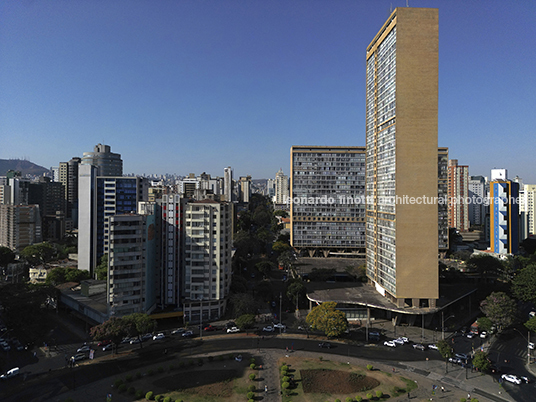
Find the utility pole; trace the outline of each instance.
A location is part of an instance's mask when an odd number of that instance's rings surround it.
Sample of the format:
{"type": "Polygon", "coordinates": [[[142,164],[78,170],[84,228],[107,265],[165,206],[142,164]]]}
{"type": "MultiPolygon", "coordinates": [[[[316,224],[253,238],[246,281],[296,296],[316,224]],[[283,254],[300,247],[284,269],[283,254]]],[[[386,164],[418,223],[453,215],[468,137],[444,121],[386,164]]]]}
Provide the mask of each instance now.
{"type": "Polygon", "coordinates": [[[282,292],[280,292],[280,313],[279,320],[280,326],[279,325],[280,332],[280,336],[282,332],[282,292]]]}

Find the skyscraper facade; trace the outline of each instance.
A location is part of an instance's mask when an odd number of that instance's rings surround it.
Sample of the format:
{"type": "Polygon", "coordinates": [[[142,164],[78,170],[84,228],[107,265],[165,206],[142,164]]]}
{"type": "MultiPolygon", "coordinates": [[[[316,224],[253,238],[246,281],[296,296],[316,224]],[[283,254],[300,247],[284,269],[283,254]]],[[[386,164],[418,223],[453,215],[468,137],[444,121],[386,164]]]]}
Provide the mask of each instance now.
{"type": "Polygon", "coordinates": [[[224,195],[227,202],[231,202],[234,201],[233,196],[233,187],[234,189],[233,180],[233,171],[231,167],[230,166],[224,169],[224,195]]]}
{"type": "Polygon", "coordinates": [[[448,186],[449,208],[448,218],[449,220],[449,227],[458,229],[460,231],[464,232],[469,230],[469,203],[467,202],[469,194],[468,190],[469,174],[469,167],[465,165],[458,165],[457,159],[449,160],[448,169],[448,186]]]}
{"type": "Polygon", "coordinates": [[[81,164],[86,165],[91,165],[97,167],[97,176],[123,176],[123,163],[120,154],[112,153],[109,145],[98,144],[94,148],[94,152],[84,152],[82,159],[81,164]]]}
{"type": "Polygon", "coordinates": [[[288,176],[284,174],[281,168],[276,174],[274,183],[275,187],[275,204],[287,204],[290,193],[289,188],[289,180],[288,176]]]}
{"type": "Polygon", "coordinates": [[[471,201],[468,206],[469,212],[469,222],[471,226],[479,226],[484,224],[484,220],[486,212],[485,209],[485,197],[487,196],[486,187],[486,179],[482,176],[471,176],[468,183],[468,194],[471,201]]]}
{"type": "Polygon", "coordinates": [[[292,201],[291,206],[291,245],[298,250],[307,252],[311,256],[327,256],[331,253],[338,255],[352,255],[365,254],[365,147],[292,146],[291,153],[290,197],[292,201]]]}
{"type": "Polygon", "coordinates": [[[439,295],[437,260],[438,242],[438,207],[436,202],[422,202],[437,199],[438,191],[438,148],[437,143],[438,99],[438,9],[396,8],[367,48],[366,61],[366,194],[368,198],[366,217],[367,276],[380,293],[401,307],[405,307],[405,299],[411,299],[411,306],[434,307],[439,295]]]}
{"type": "Polygon", "coordinates": [[[491,198],[490,211],[491,251],[498,254],[515,254],[518,252],[519,240],[519,228],[518,224],[519,220],[519,207],[518,203],[519,193],[519,184],[508,180],[495,180],[490,183],[490,200],[491,198]]]}

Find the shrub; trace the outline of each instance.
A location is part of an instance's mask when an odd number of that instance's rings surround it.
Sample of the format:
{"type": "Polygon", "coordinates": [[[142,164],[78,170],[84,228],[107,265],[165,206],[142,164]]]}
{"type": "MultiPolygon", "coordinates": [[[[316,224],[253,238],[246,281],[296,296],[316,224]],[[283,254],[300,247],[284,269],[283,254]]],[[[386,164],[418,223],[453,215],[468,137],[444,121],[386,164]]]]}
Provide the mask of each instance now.
{"type": "Polygon", "coordinates": [[[248,387],[248,391],[250,392],[254,392],[256,390],[256,386],[254,385],[249,385],[248,387]]]}
{"type": "Polygon", "coordinates": [[[141,390],[137,390],[135,394],[136,398],[136,399],[140,399],[143,398],[144,394],[145,393],[141,390]]]}
{"type": "Polygon", "coordinates": [[[288,371],[288,366],[287,365],[283,365],[281,368],[281,371],[288,371]]]}
{"type": "Polygon", "coordinates": [[[234,359],[234,355],[233,354],[229,354],[228,357],[229,360],[233,360],[234,359]]]}
{"type": "Polygon", "coordinates": [[[165,369],[161,366],[159,366],[157,370],[158,370],[159,373],[162,373],[164,370],[165,369]]]}
{"type": "Polygon", "coordinates": [[[250,360],[250,364],[255,364],[255,362],[256,362],[254,357],[253,356],[250,360]]]}
{"type": "Polygon", "coordinates": [[[290,381],[290,377],[286,376],[285,375],[282,379],[282,382],[288,382],[290,381]]]}
{"type": "Polygon", "coordinates": [[[163,400],[163,402],[172,402],[171,399],[171,397],[167,396],[169,397],[165,397],[163,400]]]}
{"type": "Polygon", "coordinates": [[[335,402],[341,402],[341,400],[339,399],[335,399],[335,402]]]}
{"type": "Polygon", "coordinates": [[[466,398],[463,398],[463,396],[460,400],[460,402],[467,402],[466,398]]]}
{"type": "Polygon", "coordinates": [[[211,362],[214,360],[214,356],[208,356],[208,361],[211,362]]]}
{"type": "Polygon", "coordinates": [[[366,366],[367,370],[372,371],[373,369],[373,365],[369,364],[366,366]]]}
{"type": "Polygon", "coordinates": [[[126,380],[127,382],[131,382],[133,378],[133,376],[129,374],[129,375],[126,376],[126,380]]]}
{"type": "Polygon", "coordinates": [[[248,399],[248,402],[255,402],[254,399],[248,399]]]}
{"type": "Polygon", "coordinates": [[[195,364],[194,360],[189,360],[188,364],[191,366],[193,366],[195,364]]]}
{"type": "Polygon", "coordinates": [[[353,398],[349,397],[347,397],[345,401],[348,402],[353,402],[353,398]]]}
{"type": "Polygon", "coordinates": [[[376,392],[376,396],[377,398],[381,398],[383,396],[383,392],[379,390],[377,391],[376,392]]]}
{"type": "Polygon", "coordinates": [[[168,367],[169,372],[170,371],[173,371],[175,368],[174,364],[170,364],[168,367]]]}
{"type": "Polygon", "coordinates": [[[248,392],[247,394],[247,398],[249,399],[253,399],[255,395],[253,392],[248,392]]]}
{"type": "Polygon", "coordinates": [[[123,380],[119,379],[115,381],[114,384],[114,388],[118,389],[120,386],[121,385],[123,384],[123,380]]]}
{"type": "Polygon", "coordinates": [[[137,378],[135,379],[140,379],[142,376],[141,372],[136,372],[135,377],[137,378]]]}
{"type": "Polygon", "coordinates": [[[367,393],[366,396],[368,400],[371,400],[373,397],[374,396],[370,393],[367,393]]]}
{"type": "Polygon", "coordinates": [[[198,358],[198,365],[200,365],[200,367],[203,363],[203,359],[202,358],[198,358]]]}
{"type": "Polygon", "coordinates": [[[286,390],[288,387],[289,389],[290,384],[289,382],[285,382],[282,384],[282,388],[286,390]]]}
{"type": "Polygon", "coordinates": [[[148,401],[154,400],[154,393],[152,391],[148,391],[150,392],[147,392],[145,396],[146,400],[150,400],[148,401]]]}
{"type": "Polygon", "coordinates": [[[184,360],[183,362],[182,360],[179,364],[179,368],[184,368],[185,364],[184,360]]]}
{"type": "Polygon", "coordinates": [[[154,375],[154,370],[153,369],[149,369],[148,371],[148,375],[150,376],[154,375]]]}
{"type": "Polygon", "coordinates": [[[223,361],[224,360],[224,356],[223,355],[219,355],[218,357],[219,361],[223,361]]]}
{"type": "Polygon", "coordinates": [[[355,397],[356,401],[357,402],[362,402],[362,397],[361,396],[357,396],[355,397]]]}
{"type": "Polygon", "coordinates": [[[323,357],[321,355],[319,358],[320,361],[323,361],[323,357]]]}
{"type": "Polygon", "coordinates": [[[134,395],[135,393],[135,388],[133,387],[129,387],[127,391],[129,394],[134,395]]]}
{"type": "Polygon", "coordinates": [[[155,397],[155,401],[157,402],[161,402],[163,398],[163,395],[158,395],[155,397]]]}
{"type": "Polygon", "coordinates": [[[126,391],[127,389],[127,388],[126,384],[122,384],[118,387],[118,391],[121,393],[126,391]]]}
{"type": "Polygon", "coordinates": [[[256,366],[255,363],[251,363],[250,366],[251,369],[254,370],[256,366]]]}
{"type": "Polygon", "coordinates": [[[254,380],[255,380],[256,375],[253,373],[249,375],[249,379],[253,381],[254,380]]]}

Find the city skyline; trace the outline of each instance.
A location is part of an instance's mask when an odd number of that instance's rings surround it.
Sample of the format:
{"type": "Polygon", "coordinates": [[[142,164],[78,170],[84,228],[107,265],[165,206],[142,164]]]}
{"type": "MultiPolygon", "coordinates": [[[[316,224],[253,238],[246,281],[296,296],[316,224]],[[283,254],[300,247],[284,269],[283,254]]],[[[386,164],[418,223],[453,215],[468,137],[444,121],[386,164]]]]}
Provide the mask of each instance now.
{"type": "MultiPolygon", "coordinates": [[[[97,143],[107,144],[123,158],[125,174],[206,173],[222,177],[224,168],[231,165],[235,177],[273,178],[280,168],[288,175],[290,152],[292,146],[365,146],[365,49],[392,9],[406,6],[406,1],[273,1],[245,3],[231,0],[224,2],[209,1],[155,2],[46,2],[42,1],[0,2],[0,13],[4,16],[0,29],[0,55],[3,67],[0,73],[0,136],[3,140],[0,159],[24,158],[48,168],[92,150],[97,143]]],[[[532,65],[536,58],[535,48],[522,38],[535,38],[536,30],[530,19],[536,9],[534,2],[409,1],[411,7],[439,8],[439,146],[449,147],[449,156],[468,166],[470,175],[489,176],[491,168],[508,168],[509,178],[520,175],[525,183],[536,183],[531,143],[534,137],[535,79],[532,65]]]]}

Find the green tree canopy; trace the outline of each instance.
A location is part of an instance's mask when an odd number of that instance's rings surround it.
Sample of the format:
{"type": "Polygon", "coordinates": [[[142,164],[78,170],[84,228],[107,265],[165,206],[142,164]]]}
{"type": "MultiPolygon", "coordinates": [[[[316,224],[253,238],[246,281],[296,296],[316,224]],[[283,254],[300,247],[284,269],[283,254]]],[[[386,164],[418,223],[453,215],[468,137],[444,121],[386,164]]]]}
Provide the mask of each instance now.
{"type": "Polygon", "coordinates": [[[337,302],[325,302],[313,308],[306,318],[306,322],[312,326],[313,328],[324,332],[327,337],[334,337],[338,336],[347,330],[348,326],[348,322],[345,315],[342,311],[336,309],[337,302]]]}
{"type": "Polygon", "coordinates": [[[477,319],[477,323],[479,327],[479,330],[482,331],[490,332],[493,325],[492,321],[487,317],[481,317],[477,319]]]}
{"type": "Polygon", "coordinates": [[[258,282],[255,287],[255,291],[257,296],[263,300],[265,302],[270,301],[272,297],[273,293],[273,286],[271,282],[266,280],[265,280],[258,282]]]}
{"type": "Polygon", "coordinates": [[[96,274],[97,280],[106,280],[108,275],[108,254],[106,253],[101,257],[99,265],[96,267],[95,272],[96,274]]]}
{"type": "Polygon", "coordinates": [[[263,260],[255,264],[255,268],[261,273],[265,276],[268,276],[271,271],[276,268],[274,263],[270,261],[266,260],[263,260]]]}
{"type": "Polygon", "coordinates": [[[287,211],[281,210],[275,210],[274,213],[275,216],[280,216],[284,218],[288,217],[289,216],[287,211]]]}
{"type": "Polygon", "coordinates": [[[33,265],[38,265],[42,263],[46,263],[54,259],[56,255],[56,251],[50,243],[44,242],[43,243],[31,245],[26,247],[21,251],[20,255],[29,263],[33,265]]]}
{"type": "Polygon", "coordinates": [[[534,317],[532,317],[526,322],[524,324],[525,327],[532,332],[536,332],[536,316],[534,317]]]}
{"type": "Polygon", "coordinates": [[[89,279],[89,272],[84,270],[80,270],[75,268],[57,267],[48,272],[45,282],[48,285],[55,286],[67,282],[81,282],[82,280],[89,279]]]}
{"type": "Polygon", "coordinates": [[[441,340],[436,343],[439,352],[444,359],[447,359],[453,356],[453,351],[451,345],[445,340],[441,340]]]}
{"type": "Polygon", "coordinates": [[[248,293],[238,293],[230,295],[230,301],[233,307],[234,316],[240,316],[246,314],[255,314],[260,306],[260,302],[255,297],[248,293]]]}
{"type": "Polygon", "coordinates": [[[0,246],[0,267],[7,267],[7,265],[14,262],[15,260],[15,254],[10,248],[2,246],[0,246]]]}
{"type": "Polygon", "coordinates": [[[306,296],[306,291],[307,291],[306,287],[302,281],[298,279],[289,282],[287,286],[286,293],[287,297],[292,301],[294,305],[296,305],[299,299],[306,296]]]}
{"type": "Polygon", "coordinates": [[[467,265],[468,269],[475,271],[479,273],[481,277],[490,276],[495,277],[501,277],[505,268],[504,264],[498,259],[489,255],[476,255],[469,258],[467,265]]]}
{"type": "Polygon", "coordinates": [[[236,319],[236,323],[239,328],[242,329],[248,329],[253,327],[255,323],[255,315],[253,314],[243,314],[236,319]]]}
{"type": "Polygon", "coordinates": [[[512,285],[512,292],[515,297],[521,300],[528,302],[536,302],[536,264],[533,263],[520,270],[517,274],[513,280],[512,285]]]}
{"type": "Polygon", "coordinates": [[[505,292],[493,292],[484,300],[480,304],[481,311],[496,325],[499,331],[513,323],[517,312],[516,304],[514,300],[509,297],[505,292]]]}
{"type": "Polygon", "coordinates": [[[286,242],[281,241],[277,241],[273,243],[272,248],[273,251],[281,253],[286,251],[291,250],[291,246],[286,242]]]}
{"type": "Polygon", "coordinates": [[[472,364],[478,369],[483,372],[488,371],[490,370],[491,364],[489,359],[488,354],[482,351],[479,350],[475,352],[475,353],[472,360],[472,364]]]}
{"type": "Polygon", "coordinates": [[[150,318],[147,314],[141,313],[135,313],[121,317],[125,326],[126,332],[131,336],[135,336],[139,337],[144,334],[153,332],[156,327],[156,322],[150,318]]]}

